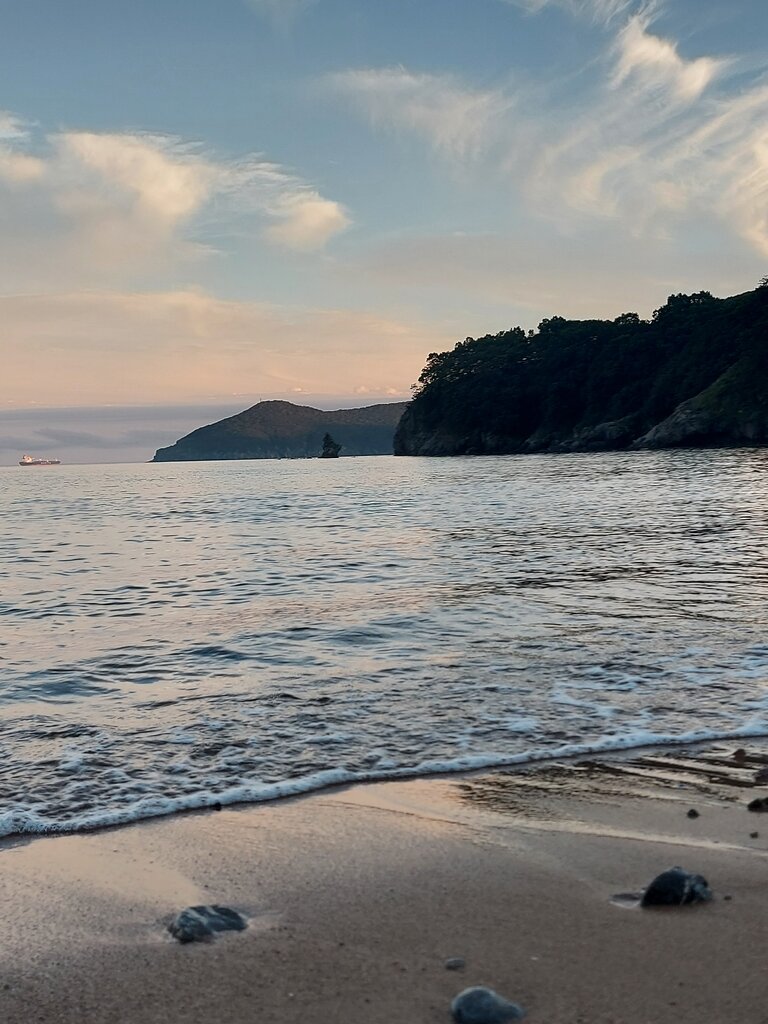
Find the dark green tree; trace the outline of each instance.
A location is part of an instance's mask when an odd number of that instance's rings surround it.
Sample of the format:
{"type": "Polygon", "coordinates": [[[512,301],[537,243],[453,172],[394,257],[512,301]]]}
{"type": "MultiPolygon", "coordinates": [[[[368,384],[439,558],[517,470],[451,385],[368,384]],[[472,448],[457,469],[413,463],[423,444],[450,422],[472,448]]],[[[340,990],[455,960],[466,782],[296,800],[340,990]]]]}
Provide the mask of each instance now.
{"type": "MultiPolygon", "coordinates": [[[[430,353],[395,437],[395,454],[499,454],[537,450],[570,450],[574,447],[624,448],[672,414],[677,407],[712,388],[723,377],[723,383],[701,400],[717,404],[733,418],[762,424],[762,408],[768,408],[768,378],[760,367],[768,365],[768,278],[756,290],[721,300],[706,292],[671,295],[648,321],[629,311],[611,320],[568,320],[558,315],[542,320],[536,333],[518,328],[458,342],[451,351],[430,353]]],[[[768,412],[763,440],[763,427],[749,427],[756,443],[768,443],[768,412]]],[[[711,435],[710,443],[724,443],[718,434],[711,435]]]]}

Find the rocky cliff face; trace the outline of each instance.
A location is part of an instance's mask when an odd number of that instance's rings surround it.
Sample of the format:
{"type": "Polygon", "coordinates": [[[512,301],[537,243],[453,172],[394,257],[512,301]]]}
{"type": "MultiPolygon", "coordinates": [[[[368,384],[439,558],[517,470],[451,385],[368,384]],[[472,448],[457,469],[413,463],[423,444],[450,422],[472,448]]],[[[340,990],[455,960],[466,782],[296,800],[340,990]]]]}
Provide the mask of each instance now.
{"type": "MultiPolygon", "coordinates": [[[[419,422],[418,412],[409,408],[405,411],[395,434],[394,451],[395,455],[409,455],[430,456],[519,454],[551,451],[558,452],[578,452],[620,450],[631,447],[639,437],[633,419],[629,417],[624,420],[602,423],[592,427],[578,429],[571,434],[554,433],[544,430],[537,431],[521,442],[519,438],[483,431],[463,435],[440,430],[431,430],[424,424],[419,422]]],[[[646,447],[664,447],[650,443],[646,447]]]]}
{"type": "Polygon", "coordinates": [[[768,444],[768,381],[762,361],[753,358],[743,360],[732,367],[708,388],[695,397],[678,405],[671,415],[653,427],[635,441],[634,448],[653,448],[713,446],[743,446],[768,444]]]}
{"type": "Polygon", "coordinates": [[[325,434],[330,434],[341,446],[341,456],[392,454],[394,429],[407,403],[394,403],[328,412],[280,401],[266,401],[237,415],[200,428],[182,438],[172,446],[157,450],[153,462],[261,459],[290,458],[312,458],[320,455],[325,434]]]}

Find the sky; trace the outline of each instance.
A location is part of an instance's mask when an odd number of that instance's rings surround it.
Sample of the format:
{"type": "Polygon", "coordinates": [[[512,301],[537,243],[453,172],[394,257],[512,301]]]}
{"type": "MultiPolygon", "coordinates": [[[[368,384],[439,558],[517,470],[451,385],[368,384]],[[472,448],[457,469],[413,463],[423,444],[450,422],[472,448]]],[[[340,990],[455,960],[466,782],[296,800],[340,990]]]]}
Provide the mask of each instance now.
{"type": "Polygon", "coordinates": [[[328,408],[407,398],[428,354],[464,338],[537,323],[547,316],[612,318],[629,310],[647,316],[672,293],[706,289],[722,296],[753,288],[768,270],[768,5],[762,0],[405,0],[26,0],[5,6],[0,52],[0,463],[16,461],[22,449],[76,461],[142,460],[192,428],[268,397],[328,408]]]}

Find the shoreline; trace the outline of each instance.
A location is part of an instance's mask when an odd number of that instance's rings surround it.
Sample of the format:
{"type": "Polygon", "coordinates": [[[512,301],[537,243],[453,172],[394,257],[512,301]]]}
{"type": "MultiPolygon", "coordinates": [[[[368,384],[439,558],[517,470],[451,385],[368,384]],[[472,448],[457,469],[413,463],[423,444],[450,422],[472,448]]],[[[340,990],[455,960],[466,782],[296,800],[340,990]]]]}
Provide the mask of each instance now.
{"type": "Polygon", "coordinates": [[[366,775],[342,768],[324,769],[312,775],[270,783],[245,784],[217,793],[194,793],[176,797],[159,798],[154,797],[134,805],[105,811],[92,811],[71,824],[66,821],[51,823],[41,820],[33,821],[29,811],[11,811],[0,815],[0,851],[7,840],[18,838],[31,839],[97,833],[183,815],[275,804],[357,786],[369,786],[418,780],[447,780],[491,772],[526,772],[561,763],[574,764],[583,760],[620,761],[650,753],[707,751],[715,744],[733,744],[736,749],[741,742],[750,742],[759,766],[762,755],[768,765],[768,732],[748,727],[731,733],[712,734],[697,730],[675,740],[647,734],[640,743],[621,739],[603,746],[571,744],[550,752],[526,752],[516,755],[468,755],[451,763],[442,761],[424,762],[412,768],[385,769],[380,774],[373,771],[366,775]],[[24,819],[24,827],[14,827],[14,822],[24,819]]]}
{"type": "Polygon", "coordinates": [[[52,1020],[66,1024],[205,1020],[216,1024],[248,1022],[448,1022],[450,998],[468,985],[485,984],[526,1007],[533,1024],[681,1024],[722,1019],[760,1024],[766,1019],[761,936],[768,903],[764,882],[768,845],[768,818],[747,811],[755,766],[768,762],[766,748],[750,746],[746,760],[733,758],[734,746],[699,748],[689,757],[677,750],[498,771],[339,787],[282,801],[166,817],[86,834],[9,838],[0,843],[0,886],[7,925],[0,951],[0,1018],[13,1024],[52,1020]],[[664,911],[626,909],[611,897],[643,888],[655,874],[677,864],[706,876],[716,893],[712,904],[664,911]],[[232,907],[249,917],[249,929],[205,943],[180,946],[167,935],[167,921],[185,906],[216,903],[232,907]],[[444,962],[455,956],[467,962],[463,970],[447,971],[444,962]]]}

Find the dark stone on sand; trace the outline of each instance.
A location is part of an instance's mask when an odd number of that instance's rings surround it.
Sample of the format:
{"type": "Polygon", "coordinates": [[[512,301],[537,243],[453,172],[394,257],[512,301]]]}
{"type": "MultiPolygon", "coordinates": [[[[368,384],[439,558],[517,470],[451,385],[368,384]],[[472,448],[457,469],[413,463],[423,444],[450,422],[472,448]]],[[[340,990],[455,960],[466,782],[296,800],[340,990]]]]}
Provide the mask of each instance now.
{"type": "Polygon", "coordinates": [[[170,934],[182,944],[197,941],[205,941],[211,939],[215,933],[226,931],[242,931],[248,926],[245,918],[236,911],[222,906],[214,905],[189,907],[180,912],[167,928],[170,934]]]}
{"type": "Polygon", "coordinates": [[[759,832],[755,831],[754,831],[750,833],[750,838],[755,839],[759,837],[759,832]]]}
{"type": "Polygon", "coordinates": [[[460,957],[453,957],[445,960],[444,965],[445,969],[451,971],[456,971],[464,969],[466,963],[464,959],[460,957]]]}
{"type": "Polygon", "coordinates": [[[657,876],[650,884],[643,894],[641,901],[641,907],[660,906],[677,906],[708,901],[713,897],[706,880],[701,875],[689,873],[680,867],[674,867],[657,876]]]}
{"type": "Polygon", "coordinates": [[[748,810],[752,812],[764,812],[768,811],[768,798],[754,798],[747,806],[748,810]]]}
{"type": "Polygon", "coordinates": [[[526,1012],[519,1006],[506,1000],[492,990],[482,987],[473,987],[464,990],[455,997],[451,1004],[451,1010],[456,1024],[508,1024],[508,1022],[522,1019],[526,1012]]]}
{"type": "Polygon", "coordinates": [[[690,819],[695,819],[700,816],[699,812],[695,809],[688,809],[687,816],[690,819]]]}

